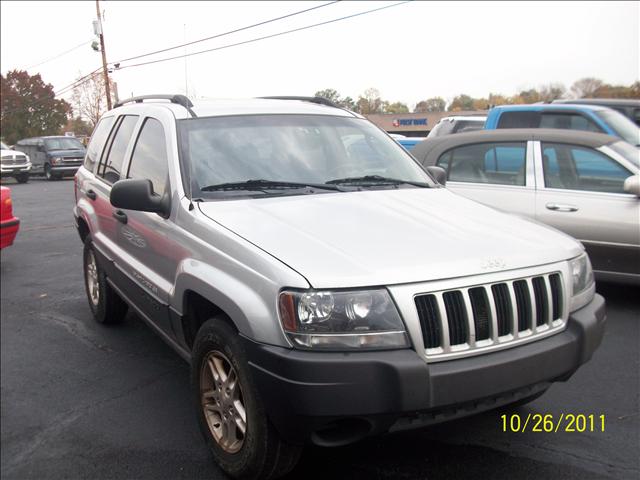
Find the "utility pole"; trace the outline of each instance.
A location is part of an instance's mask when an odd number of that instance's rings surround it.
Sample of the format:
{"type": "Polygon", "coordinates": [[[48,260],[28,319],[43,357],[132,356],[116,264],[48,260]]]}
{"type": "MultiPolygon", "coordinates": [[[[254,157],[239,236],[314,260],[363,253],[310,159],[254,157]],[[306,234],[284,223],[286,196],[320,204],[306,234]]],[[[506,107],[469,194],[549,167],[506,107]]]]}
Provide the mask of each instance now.
{"type": "Polygon", "coordinates": [[[100,41],[101,52],[102,56],[103,72],[105,84],[105,88],[107,103],[108,110],[111,110],[112,106],[108,73],[106,58],[105,45],[103,32],[101,15],[99,5],[99,0],[96,0],[96,7],[98,23],[98,33],[100,41]]]}

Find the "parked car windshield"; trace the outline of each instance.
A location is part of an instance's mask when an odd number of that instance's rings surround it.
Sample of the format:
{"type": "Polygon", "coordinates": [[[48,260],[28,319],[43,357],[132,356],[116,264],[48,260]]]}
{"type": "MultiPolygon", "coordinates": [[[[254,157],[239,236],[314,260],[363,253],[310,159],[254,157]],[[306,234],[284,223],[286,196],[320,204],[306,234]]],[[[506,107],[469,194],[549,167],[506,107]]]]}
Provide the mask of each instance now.
{"type": "Polygon", "coordinates": [[[640,146],[640,128],[636,125],[627,117],[617,111],[611,110],[600,110],[595,112],[595,114],[610,126],[617,134],[619,136],[629,143],[636,146],[640,146]]]}
{"type": "Polygon", "coordinates": [[[309,186],[332,186],[318,191],[334,191],[353,187],[364,188],[379,188],[429,186],[435,185],[428,175],[404,149],[375,126],[363,119],[320,115],[245,115],[241,116],[197,118],[179,121],[182,156],[192,179],[192,192],[224,191],[226,185],[237,194],[238,190],[256,191],[270,189],[268,182],[279,182],[271,187],[282,189],[309,186]],[[239,185],[248,182],[246,190],[239,185]]]}
{"type": "Polygon", "coordinates": [[[637,148],[630,144],[626,142],[622,141],[618,141],[608,145],[611,149],[615,151],[621,155],[630,162],[637,167],[640,168],[640,153],[637,148]]]}
{"type": "Polygon", "coordinates": [[[84,148],[83,144],[80,141],[73,137],[61,137],[59,138],[50,138],[44,140],[46,150],[83,150],[84,148]]]}

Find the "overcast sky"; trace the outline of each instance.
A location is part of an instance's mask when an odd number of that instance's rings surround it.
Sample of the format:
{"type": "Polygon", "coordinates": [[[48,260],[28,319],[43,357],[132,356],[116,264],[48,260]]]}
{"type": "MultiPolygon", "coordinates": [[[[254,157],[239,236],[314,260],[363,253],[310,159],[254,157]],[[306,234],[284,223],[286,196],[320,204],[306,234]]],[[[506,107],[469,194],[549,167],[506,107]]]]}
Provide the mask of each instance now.
{"type": "MultiPolygon", "coordinates": [[[[120,97],[153,93],[188,93],[190,97],[240,97],[274,95],[311,95],[320,89],[333,88],[354,99],[370,86],[378,89],[385,100],[414,104],[422,99],[440,95],[448,100],[463,92],[475,97],[486,96],[491,92],[511,95],[522,89],[560,81],[568,88],[577,79],[591,75],[613,84],[629,84],[640,79],[640,2],[470,2],[413,2],[296,33],[190,57],[156,64],[113,71],[112,77],[118,84],[120,97]]],[[[328,2],[151,2],[101,1],[107,58],[109,63],[228,31],[328,2]]],[[[101,65],[101,55],[86,45],[47,63],[39,63],[94,38],[92,22],[96,17],[95,1],[0,2],[0,68],[3,74],[12,69],[27,69],[30,74],[38,73],[58,91],[101,65]]],[[[398,2],[355,2],[343,1],[269,24],[187,47],[187,53],[213,48],[358,13],[398,2]]],[[[184,54],[184,47],[120,65],[184,54]]]]}

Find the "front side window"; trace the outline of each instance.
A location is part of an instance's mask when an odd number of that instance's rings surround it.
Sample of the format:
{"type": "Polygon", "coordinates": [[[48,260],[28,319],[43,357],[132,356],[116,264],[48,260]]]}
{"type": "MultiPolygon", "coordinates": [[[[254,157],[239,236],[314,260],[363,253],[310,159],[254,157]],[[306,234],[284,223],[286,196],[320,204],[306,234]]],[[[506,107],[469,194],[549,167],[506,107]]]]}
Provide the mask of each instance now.
{"type": "Polygon", "coordinates": [[[257,181],[298,183],[304,186],[313,185],[323,187],[317,191],[330,190],[332,185],[341,189],[362,188],[400,188],[399,184],[383,180],[393,179],[430,186],[434,183],[411,156],[397,143],[367,121],[355,118],[318,115],[244,115],[240,116],[197,118],[179,121],[182,157],[186,160],[187,173],[192,181],[192,192],[207,198],[242,194],[280,194],[265,188],[233,188],[228,185],[257,181]]]}
{"type": "Polygon", "coordinates": [[[110,143],[99,167],[98,175],[105,179],[108,183],[112,184],[121,179],[121,171],[127,147],[131,139],[136,124],[138,120],[138,115],[126,115],[121,118],[116,126],[116,133],[112,135],[110,143]]]}
{"type": "Polygon", "coordinates": [[[100,120],[93,133],[87,148],[87,152],[85,158],[84,165],[88,170],[93,171],[95,166],[99,159],[105,143],[114,121],[115,117],[112,116],[103,118],[100,120]]]}
{"type": "Polygon", "coordinates": [[[137,179],[149,179],[152,183],[154,193],[161,196],[164,194],[168,180],[168,160],[164,130],[161,123],[157,120],[153,118],[147,118],[143,124],[134,149],[128,173],[128,178],[137,179]]]}
{"type": "Polygon", "coordinates": [[[596,132],[603,132],[594,122],[579,114],[573,113],[544,112],[541,117],[540,128],[562,129],[591,131],[596,132]]]}
{"type": "Polygon", "coordinates": [[[546,187],[564,189],[611,193],[625,193],[623,188],[624,180],[633,174],[613,159],[593,149],[575,145],[544,143],[542,146],[544,179],[546,187]]]}
{"type": "Polygon", "coordinates": [[[437,164],[448,171],[448,180],[460,182],[483,183],[504,185],[525,186],[526,152],[526,142],[509,142],[507,143],[486,143],[462,146],[448,151],[438,159],[437,164]]]}

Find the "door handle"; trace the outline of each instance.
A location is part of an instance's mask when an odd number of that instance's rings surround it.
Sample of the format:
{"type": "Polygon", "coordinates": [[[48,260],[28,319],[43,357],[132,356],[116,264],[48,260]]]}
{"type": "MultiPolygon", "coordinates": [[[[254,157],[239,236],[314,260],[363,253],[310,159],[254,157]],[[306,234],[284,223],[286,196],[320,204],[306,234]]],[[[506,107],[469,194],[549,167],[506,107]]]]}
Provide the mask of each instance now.
{"type": "Polygon", "coordinates": [[[579,210],[580,209],[576,206],[568,204],[567,204],[546,203],[546,208],[550,210],[562,212],[575,212],[579,210]]]}
{"type": "Polygon", "coordinates": [[[125,213],[121,210],[117,210],[112,212],[112,216],[121,223],[126,224],[128,219],[126,213],[125,213]]]}
{"type": "Polygon", "coordinates": [[[88,198],[94,201],[96,200],[97,196],[97,194],[91,189],[90,189],[85,192],[85,193],[88,198]]]}

